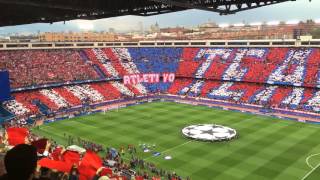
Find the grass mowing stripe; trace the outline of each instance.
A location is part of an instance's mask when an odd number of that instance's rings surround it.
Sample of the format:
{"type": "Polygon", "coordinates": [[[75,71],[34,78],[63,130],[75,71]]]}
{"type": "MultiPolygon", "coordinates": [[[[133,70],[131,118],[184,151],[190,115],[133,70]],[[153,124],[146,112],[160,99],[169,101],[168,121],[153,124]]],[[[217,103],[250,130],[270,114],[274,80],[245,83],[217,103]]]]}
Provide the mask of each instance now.
{"type": "MultiPolygon", "coordinates": [[[[238,160],[233,157],[237,157],[238,154],[243,154],[248,157],[253,156],[260,152],[260,149],[256,149],[252,148],[252,145],[258,143],[264,139],[265,138],[278,139],[268,144],[268,146],[272,146],[274,144],[278,141],[285,137],[281,136],[279,138],[279,134],[275,133],[273,132],[275,131],[270,131],[270,132],[261,138],[253,141],[247,144],[241,148],[234,151],[226,156],[225,156],[217,161],[213,162],[216,164],[225,164],[227,168],[224,170],[226,171],[236,165],[241,163],[242,161],[242,159],[238,160]]],[[[219,173],[215,173],[214,176],[214,177],[218,177],[220,174],[224,174],[223,173],[221,170],[219,173]]]]}
{"type": "MultiPolygon", "coordinates": [[[[150,157],[151,153],[143,153],[140,149],[138,153],[141,158],[146,158],[161,168],[174,171],[183,176],[191,176],[192,180],[229,179],[265,179],[299,179],[305,175],[308,167],[305,163],[306,156],[312,152],[317,153],[320,147],[314,137],[320,137],[320,131],[316,131],[320,126],[282,120],[275,118],[238,112],[229,111],[201,106],[194,106],[186,104],[179,104],[172,102],[153,102],[109,111],[52,123],[33,130],[36,133],[42,134],[53,138],[60,142],[66,143],[67,139],[63,135],[63,133],[97,142],[106,146],[118,148],[128,144],[133,144],[137,145],[141,143],[156,144],[156,151],[164,153],[158,157],[150,157]],[[219,143],[209,143],[190,141],[181,135],[181,129],[187,124],[211,123],[229,126],[236,129],[240,137],[234,141],[219,143]],[[168,162],[162,158],[168,154],[174,158],[168,162]],[[267,174],[274,173],[274,175],[267,174]]],[[[318,170],[317,168],[308,178],[313,176],[318,170]]]]}
{"type": "MultiPolygon", "coordinates": [[[[278,153],[274,153],[277,155],[268,160],[268,162],[254,171],[253,174],[260,174],[270,179],[274,179],[280,174],[287,168],[289,168],[292,163],[296,161],[296,158],[286,158],[284,161],[283,157],[293,155],[290,152],[294,151],[295,153],[293,154],[307,154],[310,149],[303,149],[303,144],[304,144],[311,138],[319,132],[315,131],[302,138],[295,143],[287,147],[286,146],[286,150],[278,153]],[[280,166],[276,169],[272,168],[276,165],[280,166]],[[303,152],[299,152],[299,150],[301,151],[303,152]]],[[[250,179],[250,175],[246,178],[250,179]]]]}

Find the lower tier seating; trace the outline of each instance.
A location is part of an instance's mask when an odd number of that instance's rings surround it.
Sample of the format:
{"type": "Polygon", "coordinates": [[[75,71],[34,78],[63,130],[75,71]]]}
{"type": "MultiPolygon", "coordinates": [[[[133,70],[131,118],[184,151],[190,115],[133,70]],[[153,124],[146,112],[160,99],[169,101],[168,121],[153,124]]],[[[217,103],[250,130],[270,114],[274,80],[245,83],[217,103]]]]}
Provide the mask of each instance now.
{"type": "Polygon", "coordinates": [[[144,86],[140,84],[127,86],[119,82],[111,81],[109,82],[103,82],[86,84],[76,85],[71,85],[60,87],[50,88],[13,93],[12,95],[15,99],[5,102],[4,103],[4,107],[13,113],[18,116],[28,116],[42,113],[43,114],[48,114],[48,112],[53,112],[66,109],[73,107],[79,106],[83,104],[90,104],[104,102],[110,100],[114,100],[130,96],[137,96],[146,95],[147,91],[144,86]]]}
{"type": "Polygon", "coordinates": [[[314,88],[308,88],[251,83],[207,80],[203,79],[181,78],[177,78],[172,84],[164,83],[149,84],[147,83],[136,85],[125,85],[118,81],[103,82],[77,85],[71,85],[60,87],[50,88],[14,93],[13,95],[14,99],[3,103],[4,107],[19,117],[28,116],[38,114],[47,114],[51,112],[59,111],[85,104],[92,104],[129,97],[142,96],[156,93],[160,93],[198,98],[199,97],[215,100],[221,100],[238,104],[250,104],[263,106],[269,108],[277,108],[295,110],[305,112],[320,113],[320,89],[314,88]]]}
{"type": "Polygon", "coordinates": [[[195,97],[199,97],[211,99],[228,101],[239,104],[243,103],[246,104],[251,104],[262,105],[268,107],[288,109],[319,113],[320,111],[320,89],[312,88],[305,88],[290,86],[282,86],[262,84],[238,82],[227,82],[208,80],[201,80],[203,81],[188,79],[190,78],[183,78],[181,79],[177,79],[169,89],[168,93],[176,95],[190,96],[195,97]]]}

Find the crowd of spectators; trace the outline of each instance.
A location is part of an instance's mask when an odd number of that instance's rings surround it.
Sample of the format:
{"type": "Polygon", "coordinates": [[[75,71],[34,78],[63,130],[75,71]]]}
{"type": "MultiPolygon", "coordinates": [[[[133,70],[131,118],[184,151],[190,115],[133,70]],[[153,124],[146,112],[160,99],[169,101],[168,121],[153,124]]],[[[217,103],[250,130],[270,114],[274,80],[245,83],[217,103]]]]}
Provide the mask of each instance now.
{"type": "Polygon", "coordinates": [[[112,64],[109,58],[103,51],[104,50],[98,49],[89,49],[88,51],[87,49],[89,59],[92,60],[93,63],[98,65],[103,72],[106,77],[115,78],[120,78],[119,73],[112,64]]]}
{"type": "Polygon", "coordinates": [[[18,116],[33,115],[40,113],[40,108],[36,105],[35,101],[39,101],[48,108],[52,112],[59,110],[63,110],[81,105],[88,104],[99,103],[103,102],[107,100],[114,100],[119,99],[123,97],[132,97],[140,95],[147,95],[147,90],[141,84],[131,85],[125,85],[122,83],[115,81],[109,82],[101,82],[88,84],[74,85],[70,85],[62,87],[41,89],[24,92],[19,92],[12,95],[15,99],[5,102],[4,105],[7,109],[13,113],[18,116]]]}
{"type": "MultiPolygon", "coordinates": [[[[296,110],[316,113],[320,113],[320,90],[316,87],[320,82],[320,75],[317,71],[320,66],[320,50],[309,48],[108,48],[104,49],[70,50],[34,50],[0,51],[0,69],[5,69],[9,71],[11,84],[13,88],[42,85],[60,82],[64,83],[81,80],[94,80],[99,79],[99,71],[104,77],[119,78],[127,73],[170,72],[175,72],[177,77],[173,84],[158,84],[164,87],[162,92],[177,95],[199,98],[199,97],[226,101],[238,104],[252,104],[270,108],[278,108],[296,110]],[[95,70],[94,65],[99,68],[95,70]]],[[[19,124],[24,124],[28,116],[39,114],[41,107],[35,102],[39,102],[53,112],[81,105],[98,103],[110,100],[149,94],[151,86],[143,84],[125,85],[118,81],[81,84],[19,92],[13,94],[14,99],[4,103],[5,107],[19,117],[19,124]]],[[[98,179],[105,174],[106,169],[110,171],[109,178],[122,178],[149,179],[156,180],[160,177],[165,177],[170,180],[183,179],[174,173],[166,171],[137,157],[136,149],[131,146],[117,150],[110,148],[106,149],[102,146],[79,138],[68,137],[68,145],[76,144],[83,148],[93,152],[105,152],[106,156],[102,159],[104,168],[96,168],[94,179],[98,179]],[[123,161],[123,151],[128,151],[131,157],[128,162],[123,161]]],[[[34,163],[27,166],[39,173],[34,173],[30,170],[20,174],[23,180],[29,175],[33,174],[34,178],[55,179],[78,179],[81,170],[76,164],[67,172],[62,172],[44,167],[34,167],[34,163]]],[[[29,153],[30,158],[34,158],[34,146],[18,145],[8,152],[6,157],[11,161],[4,161],[8,173],[1,179],[10,179],[15,176],[12,169],[12,158],[24,158],[11,156],[23,151],[29,153]]],[[[49,149],[37,154],[37,158],[48,158],[52,160],[54,155],[61,156],[67,150],[53,142],[47,141],[49,149]],[[57,155],[57,150],[62,150],[57,155]]],[[[0,144],[0,152],[9,150],[6,139],[2,136],[0,144]]],[[[41,139],[40,137],[30,134],[27,143],[41,139]]]]}
{"type": "Polygon", "coordinates": [[[320,63],[317,59],[319,58],[319,49],[305,48],[224,48],[185,48],[182,57],[179,67],[176,73],[176,77],[202,78],[214,80],[227,80],[274,84],[279,85],[289,85],[309,87],[317,87],[319,79],[318,67],[320,67],[320,63]]]}
{"type": "Polygon", "coordinates": [[[270,83],[288,84],[293,85],[300,86],[303,84],[304,80],[304,75],[306,71],[306,66],[308,58],[312,52],[312,50],[310,49],[299,49],[297,50],[289,50],[288,53],[287,57],[284,59],[283,63],[276,68],[273,73],[269,76],[268,81],[270,83]]]}
{"type": "Polygon", "coordinates": [[[117,61],[118,59],[118,63],[124,68],[126,74],[136,74],[140,73],[140,72],[133,60],[130,53],[129,53],[128,49],[124,48],[115,48],[110,50],[106,49],[104,49],[104,52],[108,53],[111,57],[113,54],[113,61],[117,61]]]}
{"type": "Polygon", "coordinates": [[[269,107],[286,109],[297,110],[304,112],[309,112],[318,113],[320,109],[320,90],[312,88],[307,88],[297,87],[286,85],[280,86],[263,84],[239,82],[225,82],[210,80],[194,80],[187,78],[183,78],[181,79],[177,79],[170,88],[168,92],[175,95],[194,97],[198,97],[221,100],[225,100],[233,103],[240,104],[251,104],[260,105],[264,107],[269,107]]]}
{"type": "MultiPolygon", "coordinates": [[[[173,180],[182,180],[183,178],[174,172],[170,172],[161,168],[157,168],[155,164],[147,162],[138,156],[140,150],[131,144],[126,147],[122,146],[118,149],[108,147],[104,148],[102,145],[96,144],[78,137],[74,137],[64,134],[64,138],[68,139],[68,142],[71,146],[64,147],[51,140],[33,134],[24,128],[11,127],[7,127],[0,137],[0,153],[5,153],[4,161],[5,171],[0,173],[0,179],[9,180],[27,180],[32,179],[47,180],[59,180],[63,179],[68,180],[101,180],[105,179],[116,180],[158,180],[162,179],[173,180]],[[105,154],[104,158],[100,158],[96,153],[105,154]],[[122,156],[131,157],[128,161],[122,156]]],[[[185,179],[190,180],[190,178],[185,179]]]]}
{"type": "Polygon", "coordinates": [[[46,109],[51,112],[58,111],[85,104],[93,104],[115,99],[144,95],[158,92],[185,95],[192,97],[205,97],[228,100],[239,103],[243,102],[282,108],[297,109],[305,111],[318,112],[319,108],[315,85],[320,79],[315,67],[320,67],[319,61],[317,59],[320,55],[319,49],[309,48],[104,48],[98,49],[73,50],[69,49],[57,50],[34,50],[0,51],[0,68],[9,69],[12,87],[22,87],[30,85],[38,85],[61,81],[65,82],[77,80],[93,80],[99,78],[97,70],[93,68],[93,64],[97,65],[104,74],[112,78],[118,78],[127,73],[176,72],[176,84],[169,83],[125,85],[118,81],[73,85],[14,93],[14,99],[4,103],[5,107],[18,116],[28,116],[41,113],[46,109]],[[220,83],[219,87],[212,87],[217,81],[229,81],[225,84],[220,83]],[[25,68],[29,70],[27,76],[24,75],[25,68]],[[236,86],[246,89],[247,94],[236,86]],[[42,75],[45,71],[48,75],[42,75]],[[232,82],[244,82],[242,84],[232,82]],[[189,78],[187,81],[182,78],[189,78]]]}
{"type": "Polygon", "coordinates": [[[26,115],[26,114],[30,112],[30,110],[23,106],[23,104],[15,100],[9,100],[11,101],[6,101],[5,103],[5,107],[11,112],[18,116],[26,115]]]}
{"type": "Polygon", "coordinates": [[[48,50],[27,50],[5,51],[0,51],[0,69],[8,70],[10,75],[11,87],[16,88],[44,85],[55,83],[62,83],[86,80],[95,80],[103,78],[120,78],[125,74],[174,72],[179,77],[202,78],[217,80],[230,80],[281,85],[285,84],[290,85],[314,87],[317,86],[320,78],[316,68],[320,66],[318,59],[320,55],[320,49],[304,48],[106,48],[102,49],[96,49],[74,50],[70,49],[48,50]]]}
{"type": "Polygon", "coordinates": [[[88,80],[97,79],[100,77],[98,75],[90,65],[85,63],[81,58],[77,50],[66,49],[60,50],[26,50],[4,51],[0,51],[0,69],[4,69],[9,71],[10,79],[10,83],[12,88],[17,88],[41,85],[55,83],[63,83],[73,81],[88,80]]]}
{"type": "MultiPolygon", "coordinates": [[[[172,72],[176,72],[177,68],[178,68],[179,62],[183,48],[128,48],[128,49],[127,53],[126,50],[125,53],[130,55],[125,56],[127,57],[129,56],[131,61],[138,67],[140,72],[145,73],[155,73],[172,72]]],[[[119,51],[118,49],[118,54],[124,51],[125,50],[119,51]]]]}

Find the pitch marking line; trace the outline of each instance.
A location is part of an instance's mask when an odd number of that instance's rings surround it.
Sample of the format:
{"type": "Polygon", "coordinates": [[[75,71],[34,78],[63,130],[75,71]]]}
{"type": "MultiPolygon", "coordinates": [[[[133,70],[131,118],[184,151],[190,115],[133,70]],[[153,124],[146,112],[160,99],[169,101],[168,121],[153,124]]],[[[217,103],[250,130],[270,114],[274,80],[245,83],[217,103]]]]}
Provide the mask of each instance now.
{"type": "Polygon", "coordinates": [[[306,160],[307,165],[312,169],[315,168],[309,163],[309,159],[315,156],[320,155],[320,153],[316,153],[318,154],[313,154],[307,157],[306,160]]]}
{"type": "Polygon", "coordinates": [[[319,166],[320,168],[320,163],[318,164],[310,171],[303,177],[302,178],[301,180],[305,180],[308,176],[309,178],[309,174],[310,176],[319,166]]]}
{"type": "Polygon", "coordinates": [[[310,158],[314,157],[315,156],[320,155],[320,153],[315,153],[317,154],[313,154],[309,156],[306,158],[306,162],[309,168],[310,166],[311,170],[312,171],[310,171],[300,180],[304,180],[312,174],[316,169],[320,167],[320,163],[318,164],[314,167],[309,163],[310,158]]]}
{"type": "MultiPolygon", "coordinates": [[[[161,152],[159,153],[163,154],[164,153],[172,150],[185,145],[190,143],[191,142],[193,141],[191,140],[189,141],[188,141],[179,145],[173,147],[168,149],[161,152]]],[[[155,156],[150,156],[144,159],[145,160],[146,160],[155,156]]]]}

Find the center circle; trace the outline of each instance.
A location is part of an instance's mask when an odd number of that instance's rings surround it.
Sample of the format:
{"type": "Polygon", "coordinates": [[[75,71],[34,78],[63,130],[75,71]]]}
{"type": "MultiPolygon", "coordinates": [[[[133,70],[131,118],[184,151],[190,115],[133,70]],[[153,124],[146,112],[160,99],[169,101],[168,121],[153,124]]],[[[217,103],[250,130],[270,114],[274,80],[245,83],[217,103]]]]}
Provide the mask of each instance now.
{"type": "Polygon", "coordinates": [[[232,128],[220,125],[212,124],[198,124],[196,125],[192,125],[185,127],[182,129],[182,133],[185,137],[190,138],[195,140],[204,141],[227,141],[232,139],[236,137],[238,135],[237,134],[236,130],[232,129],[232,128]]]}

